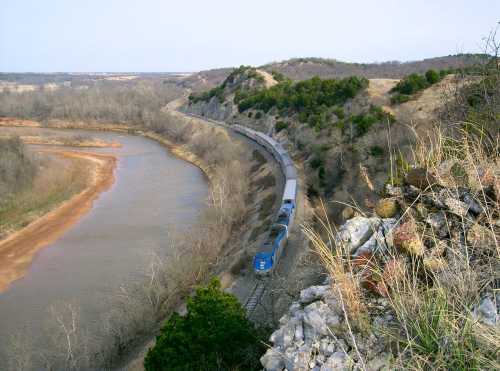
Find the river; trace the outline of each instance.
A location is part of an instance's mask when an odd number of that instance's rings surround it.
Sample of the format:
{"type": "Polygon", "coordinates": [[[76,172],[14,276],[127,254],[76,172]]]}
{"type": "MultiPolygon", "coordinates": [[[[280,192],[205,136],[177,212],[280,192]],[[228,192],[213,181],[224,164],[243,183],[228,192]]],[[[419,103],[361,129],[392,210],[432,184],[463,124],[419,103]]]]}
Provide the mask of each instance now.
{"type": "MultiPolygon", "coordinates": [[[[115,183],[94,202],[92,209],[58,240],[38,253],[24,277],[16,281],[4,292],[0,294],[0,347],[5,349],[11,335],[23,328],[28,328],[34,339],[43,341],[43,330],[50,306],[60,301],[72,301],[80,307],[83,325],[98,325],[100,316],[110,310],[113,302],[109,298],[116,294],[120,287],[138,279],[147,267],[153,253],[163,255],[169,252],[168,230],[189,228],[204,207],[207,191],[207,180],[197,167],[173,156],[162,146],[154,141],[142,137],[109,132],[90,132],[32,128],[22,130],[23,135],[30,135],[39,130],[56,135],[82,134],[108,141],[122,143],[122,148],[91,149],[92,152],[111,153],[117,156],[118,164],[115,173],[115,183]]],[[[0,128],[0,134],[17,131],[17,129],[0,128]]]]}

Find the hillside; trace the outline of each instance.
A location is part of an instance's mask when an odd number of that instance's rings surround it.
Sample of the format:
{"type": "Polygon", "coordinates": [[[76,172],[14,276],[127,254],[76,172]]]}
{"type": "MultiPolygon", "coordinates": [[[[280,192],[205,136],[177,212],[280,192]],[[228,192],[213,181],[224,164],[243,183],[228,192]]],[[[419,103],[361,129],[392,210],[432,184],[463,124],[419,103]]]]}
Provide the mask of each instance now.
{"type": "MultiPolygon", "coordinates": [[[[182,110],[196,115],[250,127],[274,137],[291,153],[305,186],[315,217],[307,220],[301,228],[310,243],[304,242],[302,257],[285,281],[300,281],[299,286],[315,280],[304,272],[312,267],[321,267],[328,278],[323,285],[310,287],[297,294],[286,313],[273,301],[270,313],[283,315],[276,330],[268,339],[273,345],[260,360],[266,370],[301,369],[341,370],[352,369],[380,370],[387,369],[467,369],[497,369],[500,311],[498,291],[498,203],[500,196],[498,145],[500,122],[500,89],[497,61],[460,72],[448,70],[427,70],[415,73],[417,66],[401,79],[352,76],[333,79],[312,78],[298,81],[289,80],[282,71],[271,71],[274,81],[265,80],[260,69],[245,66],[235,70],[219,85],[208,91],[191,95],[182,110]]],[[[287,287],[287,294],[277,294],[276,302],[290,299],[291,288],[287,287]]],[[[325,276],[316,273],[316,285],[325,276]]]]}
{"type": "MultiPolygon", "coordinates": [[[[204,93],[191,95],[189,104],[183,108],[184,111],[217,120],[245,125],[257,130],[273,135],[293,152],[297,161],[304,164],[309,196],[313,199],[319,196],[326,200],[335,199],[336,204],[328,204],[330,215],[335,221],[340,221],[341,203],[354,201],[362,208],[372,204],[377,197],[374,191],[381,190],[388,177],[391,156],[408,155],[416,133],[427,137],[440,119],[445,106],[457,96],[459,86],[472,83],[474,77],[461,77],[447,74],[449,70],[442,70],[440,74],[432,71],[425,75],[410,75],[410,82],[404,81],[407,85],[423,79],[423,85],[409,95],[405,95],[406,102],[392,102],[397,93],[393,92],[399,80],[395,79],[370,79],[351,77],[336,80],[315,78],[294,82],[274,72],[276,80],[271,87],[266,86],[257,68],[241,67],[234,70],[222,84],[204,93]],[[428,76],[432,83],[426,82],[428,76]]],[[[471,56],[441,58],[405,65],[405,68],[421,69],[425,66],[444,63],[449,67],[451,63],[471,63],[471,56]]],[[[372,72],[383,71],[374,67],[372,72]]],[[[495,116],[492,112],[494,128],[495,116]]]]}
{"type": "Polygon", "coordinates": [[[361,76],[368,78],[401,78],[412,73],[422,73],[430,69],[434,69],[438,70],[452,68],[460,68],[476,64],[485,60],[483,55],[475,54],[460,54],[406,62],[392,61],[377,63],[349,63],[333,59],[313,58],[297,58],[279,62],[275,62],[264,65],[261,68],[269,72],[276,71],[281,73],[293,80],[301,80],[318,76],[322,78],[341,78],[354,75],[361,76]]]}

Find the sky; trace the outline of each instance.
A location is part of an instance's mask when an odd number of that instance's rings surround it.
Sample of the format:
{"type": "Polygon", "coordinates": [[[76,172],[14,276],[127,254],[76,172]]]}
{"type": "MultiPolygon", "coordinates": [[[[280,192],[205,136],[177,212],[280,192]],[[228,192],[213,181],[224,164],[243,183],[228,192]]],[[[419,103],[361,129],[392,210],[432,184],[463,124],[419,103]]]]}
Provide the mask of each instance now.
{"type": "Polygon", "coordinates": [[[466,52],[481,52],[482,41],[500,20],[500,0],[246,0],[0,0],[0,72],[189,72],[213,68],[263,64],[295,57],[320,57],[352,62],[378,62],[390,60],[406,61],[466,52]]]}

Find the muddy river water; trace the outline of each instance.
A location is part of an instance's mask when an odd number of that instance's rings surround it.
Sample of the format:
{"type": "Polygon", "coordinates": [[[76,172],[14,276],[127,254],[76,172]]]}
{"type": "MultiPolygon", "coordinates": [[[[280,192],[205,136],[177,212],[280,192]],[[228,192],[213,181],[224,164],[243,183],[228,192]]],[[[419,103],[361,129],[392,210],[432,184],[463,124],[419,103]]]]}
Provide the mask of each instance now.
{"type": "MultiPolygon", "coordinates": [[[[111,308],[112,302],[109,298],[116,294],[120,287],[138,279],[147,267],[153,253],[161,255],[168,253],[169,246],[168,231],[189,228],[203,208],[207,192],[207,182],[201,171],[193,165],[175,157],[159,144],[143,137],[107,132],[69,131],[33,128],[21,130],[23,135],[33,135],[38,129],[53,135],[80,134],[122,144],[122,148],[91,149],[92,152],[111,153],[117,155],[118,163],[115,173],[115,182],[109,190],[101,194],[90,211],[54,243],[40,250],[23,278],[14,282],[5,292],[0,293],[0,349],[6,349],[11,334],[27,327],[34,338],[43,341],[44,329],[50,306],[57,302],[70,301],[77,304],[81,311],[81,318],[85,325],[98,325],[100,316],[111,308]]],[[[18,129],[0,128],[1,135],[18,129]]]]}

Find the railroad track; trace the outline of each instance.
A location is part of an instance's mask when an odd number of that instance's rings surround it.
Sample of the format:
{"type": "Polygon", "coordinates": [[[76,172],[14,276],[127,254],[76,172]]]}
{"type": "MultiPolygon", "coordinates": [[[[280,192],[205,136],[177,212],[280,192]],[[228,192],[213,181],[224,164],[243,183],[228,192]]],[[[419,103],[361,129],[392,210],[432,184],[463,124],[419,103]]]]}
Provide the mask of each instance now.
{"type": "MultiPolygon", "coordinates": [[[[214,120],[191,113],[183,112],[186,115],[206,121],[218,126],[224,127],[246,137],[251,140],[260,145],[272,156],[273,156],[281,168],[281,170],[286,182],[294,180],[296,183],[297,174],[292,161],[287,152],[275,141],[271,138],[265,135],[267,145],[262,143],[262,134],[247,128],[242,127],[239,125],[233,125],[232,127],[222,122],[214,120]]],[[[268,279],[261,279],[257,281],[245,303],[244,307],[249,318],[261,301],[266,289],[268,279]]],[[[293,198],[296,199],[296,184],[293,198]]]]}
{"type": "Polygon", "coordinates": [[[260,301],[266,289],[266,285],[264,281],[260,281],[255,284],[255,285],[253,289],[244,306],[245,309],[247,313],[247,316],[250,317],[252,313],[253,313],[260,301]]]}

